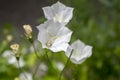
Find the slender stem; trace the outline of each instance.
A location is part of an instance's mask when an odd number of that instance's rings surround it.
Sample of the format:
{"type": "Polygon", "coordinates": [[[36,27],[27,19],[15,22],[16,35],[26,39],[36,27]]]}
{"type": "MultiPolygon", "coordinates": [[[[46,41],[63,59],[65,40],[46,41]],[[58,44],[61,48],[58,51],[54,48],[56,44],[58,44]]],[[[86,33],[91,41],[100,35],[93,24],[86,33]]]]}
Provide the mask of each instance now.
{"type": "Polygon", "coordinates": [[[50,62],[49,57],[47,53],[47,50],[45,53],[48,60],[48,62],[49,60],[50,62]]]}
{"type": "Polygon", "coordinates": [[[37,66],[33,74],[33,78],[35,78],[35,76],[38,70],[40,63],[40,61],[38,65],[37,63],[37,66]]]}
{"type": "MultiPolygon", "coordinates": [[[[41,60],[39,54],[38,56],[37,51],[35,47],[34,43],[32,43],[34,50],[36,57],[40,60],[41,60]]],[[[38,70],[40,63],[39,61],[39,64],[37,66],[33,75],[33,79],[34,78],[38,70]]]]}
{"type": "Polygon", "coordinates": [[[25,75],[24,71],[20,65],[20,64],[19,60],[17,60],[18,66],[20,71],[24,73],[23,74],[26,79],[27,80],[28,79],[26,73],[25,75]]]}
{"type": "MultiPolygon", "coordinates": [[[[25,37],[28,37],[28,41],[32,44],[36,57],[41,61],[41,59],[39,55],[38,56],[37,51],[35,47],[33,38],[32,38],[28,36],[25,37]]],[[[32,75],[33,79],[34,79],[39,67],[40,63],[40,61],[36,68],[34,74],[32,75]]],[[[31,36],[32,36],[32,35],[31,34],[31,36]]]]}
{"type": "Polygon", "coordinates": [[[47,59],[49,63],[49,65],[53,65],[52,64],[47,53],[47,50],[45,53],[47,59]]]}
{"type": "Polygon", "coordinates": [[[64,67],[59,76],[58,80],[61,80],[61,77],[64,71],[67,66],[67,64],[68,64],[73,52],[73,50],[72,50],[70,55],[69,58],[68,58],[66,63],[64,67]]]}
{"type": "Polygon", "coordinates": [[[39,59],[40,61],[40,57],[37,53],[37,51],[35,47],[34,43],[32,43],[34,50],[35,54],[39,59]]]}
{"type": "Polygon", "coordinates": [[[50,59],[48,55],[47,49],[45,53],[48,63],[48,66],[54,70],[54,72],[56,72],[57,74],[57,72],[56,68],[55,70],[50,59]]]}

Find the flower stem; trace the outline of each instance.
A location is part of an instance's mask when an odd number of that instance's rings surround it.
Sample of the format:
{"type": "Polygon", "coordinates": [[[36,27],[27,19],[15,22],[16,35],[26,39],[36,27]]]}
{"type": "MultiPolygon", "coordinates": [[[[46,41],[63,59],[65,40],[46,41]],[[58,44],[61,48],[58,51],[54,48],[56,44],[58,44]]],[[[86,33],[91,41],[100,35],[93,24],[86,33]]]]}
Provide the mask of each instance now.
{"type": "MultiPolygon", "coordinates": [[[[37,51],[35,47],[34,43],[32,43],[34,50],[36,57],[40,60],[41,60],[39,54],[38,56],[37,51]]],[[[34,78],[38,70],[40,63],[39,61],[39,64],[37,66],[33,75],[33,79],[34,78]]]]}
{"type": "Polygon", "coordinates": [[[35,47],[34,43],[32,43],[34,50],[35,54],[40,61],[40,57],[37,53],[37,51],[35,47]]]}
{"type": "Polygon", "coordinates": [[[58,72],[54,67],[52,64],[52,63],[48,55],[48,51],[46,49],[45,54],[45,56],[47,60],[49,68],[54,70],[54,72],[58,73],[58,72]]]}
{"type": "Polygon", "coordinates": [[[68,58],[66,63],[63,69],[60,73],[58,80],[61,80],[61,77],[63,73],[69,62],[73,52],[73,50],[72,50],[70,55],[69,58],[68,58]]]}
{"type": "Polygon", "coordinates": [[[52,64],[47,53],[47,49],[45,52],[45,53],[47,60],[48,61],[50,66],[52,65],[52,64]]]}
{"type": "Polygon", "coordinates": [[[40,61],[37,65],[35,70],[33,74],[33,79],[34,79],[37,72],[39,68],[40,63],[40,61]]]}

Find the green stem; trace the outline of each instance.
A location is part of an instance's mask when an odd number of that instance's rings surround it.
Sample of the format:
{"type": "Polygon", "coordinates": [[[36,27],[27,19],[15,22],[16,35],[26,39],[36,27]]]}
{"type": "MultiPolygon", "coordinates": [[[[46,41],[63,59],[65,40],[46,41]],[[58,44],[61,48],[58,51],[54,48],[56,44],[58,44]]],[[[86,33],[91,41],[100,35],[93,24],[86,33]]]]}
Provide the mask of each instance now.
{"type": "Polygon", "coordinates": [[[40,61],[37,65],[37,66],[33,74],[33,79],[34,79],[39,67],[40,63],[40,61]]]}
{"type": "Polygon", "coordinates": [[[37,56],[39,60],[41,59],[39,55],[38,56],[37,51],[35,47],[34,43],[32,43],[34,50],[36,56],[37,56]]]}
{"type": "Polygon", "coordinates": [[[67,61],[64,67],[59,76],[58,80],[61,80],[61,77],[64,71],[67,66],[67,65],[69,62],[73,52],[72,50],[71,53],[68,59],[67,60],[67,61]]]}
{"type": "MultiPolygon", "coordinates": [[[[41,60],[39,54],[38,56],[37,51],[35,47],[34,43],[32,43],[34,50],[36,57],[40,60],[41,60]]],[[[33,75],[33,78],[35,78],[35,76],[38,70],[40,63],[39,61],[39,64],[37,66],[33,75]]]]}
{"type": "Polygon", "coordinates": [[[45,53],[48,63],[49,61],[49,66],[53,65],[52,64],[47,53],[47,49],[45,53]]]}
{"type": "Polygon", "coordinates": [[[49,68],[53,69],[55,73],[56,72],[57,74],[57,70],[53,67],[52,62],[51,62],[49,57],[47,53],[48,53],[46,49],[46,51],[45,54],[47,59],[49,68]]]}

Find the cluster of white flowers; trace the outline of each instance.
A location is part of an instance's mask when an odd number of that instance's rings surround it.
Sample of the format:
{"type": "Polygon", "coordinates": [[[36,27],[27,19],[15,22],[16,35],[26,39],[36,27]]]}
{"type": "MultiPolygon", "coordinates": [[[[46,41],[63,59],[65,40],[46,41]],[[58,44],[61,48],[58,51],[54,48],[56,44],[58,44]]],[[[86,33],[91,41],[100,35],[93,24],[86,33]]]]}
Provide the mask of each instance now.
{"type": "MultiPolygon", "coordinates": [[[[71,20],[73,15],[73,10],[75,10],[71,7],[68,7],[58,1],[58,2],[54,4],[51,6],[44,7],[42,8],[45,15],[45,18],[48,20],[42,24],[38,25],[37,28],[39,32],[38,35],[37,39],[41,42],[42,46],[42,48],[46,48],[54,52],[57,52],[64,51],[66,56],[68,57],[68,61],[70,59],[73,63],[77,64],[81,64],[83,62],[89,57],[92,55],[92,46],[86,45],[81,41],[79,40],[77,40],[70,45],[69,46],[70,39],[71,41],[71,36],[73,32],[67,27],[66,28],[67,23],[71,20]]],[[[4,52],[2,56],[8,59],[8,63],[10,64],[14,64],[17,68],[19,67],[23,67],[25,65],[24,60],[20,57],[19,48],[19,44],[14,44],[9,47],[13,50],[13,51],[9,50],[4,52]],[[19,66],[17,61],[21,62],[20,63],[19,66]],[[14,55],[13,53],[14,52],[14,55]]],[[[32,33],[32,29],[30,25],[24,25],[23,27],[26,33],[27,34],[25,34],[28,40],[32,43],[33,43],[32,33]]],[[[32,74],[27,72],[20,73],[19,80],[32,80],[32,74]]],[[[40,64],[39,69],[41,71],[46,72],[48,68],[45,64],[40,64]]],[[[58,66],[57,66],[60,71],[63,70],[64,70],[64,64],[60,63],[57,63],[58,66]]],[[[10,36],[8,36],[8,41],[11,41],[12,39],[12,37],[10,36]]],[[[39,74],[43,74],[45,73],[41,73],[39,74]]],[[[36,45],[35,46],[36,48],[36,45]]]]}
{"type": "Polygon", "coordinates": [[[46,48],[54,52],[65,51],[65,54],[69,57],[72,52],[72,54],[70,60],[74,63],[79,64],[83,62],[87,58],[91,56],[92,52],[92,47],[90,46],[85,46],[85,44],[79,40],[75,41],[72,45],[69,45],[70,37],[71,39],[72,31],[68,28],[66,27],[67,23],[72,19],[73,13],[73,8],[69,7],[67,7],[63,4],[58,1],[58,2],[54,4],[51,6],[43,7],[43,12],[44,10],[45,18],[48,20],[42,24],[38,25],[37,28],[39,31],[38,35],[38,39],[41,43],[43,48],[46,48]]]}

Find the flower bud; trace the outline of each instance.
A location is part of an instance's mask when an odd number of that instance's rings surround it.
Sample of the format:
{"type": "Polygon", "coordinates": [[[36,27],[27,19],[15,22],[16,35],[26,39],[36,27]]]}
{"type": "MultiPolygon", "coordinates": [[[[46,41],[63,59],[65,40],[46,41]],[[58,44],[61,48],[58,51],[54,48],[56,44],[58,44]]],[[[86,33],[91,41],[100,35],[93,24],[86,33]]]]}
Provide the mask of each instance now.
{"type": "Polygon", "coordinates": [[[27,35],[31,35],[32,31],[32,29],[30,25],[23,25],[23,27],[27,35]]]}
{"type": "Polygon", "coordinates": [[[27,39],[32,43],[33,42],[32,35],[32,29],[30,25],[23,25],[24,31],[25,29],[27,39]]]}
{"type": "Polygon", "coordinates": [[[18,52],[19,48],[19,44],[12,44],[10,47],[13,51],[14,52],[17,59],[18,60],[20,56],[20,54],[18,52]]]}

